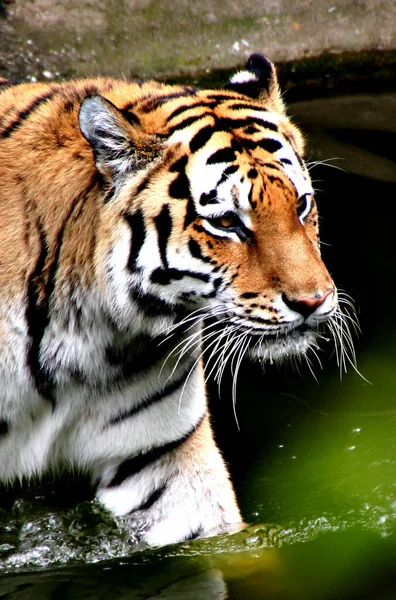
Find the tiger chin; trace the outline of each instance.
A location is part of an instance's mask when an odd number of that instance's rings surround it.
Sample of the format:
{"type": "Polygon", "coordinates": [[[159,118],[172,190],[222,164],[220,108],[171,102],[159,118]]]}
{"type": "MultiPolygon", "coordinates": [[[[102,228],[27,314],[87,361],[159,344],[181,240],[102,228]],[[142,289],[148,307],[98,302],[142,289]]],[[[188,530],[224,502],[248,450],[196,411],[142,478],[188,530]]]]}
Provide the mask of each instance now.
{"type": "Polygon", "coordinates": [[[0,84],[0,480],[8,483],[66,467],[88,472],[103,504],[127,522],[133,539],[155,546],[236,529],[243,524],[227,469],[213,439],[208,412],[202,354],[205,344],[216,371],[247,353],[260,360],[278,360],[306,353],[338,309],[336,288],[320,257],[317,213],[312,185],[303,158],[304,145],[301,133],[286,116],[272,63],[260,55],[251,55],[245,70],[233,76],[224,89],[200,90],[191,87],[101,78],[55,83],[0,84]],[[214,316],[219,326],[208,324],[214,316]]]}

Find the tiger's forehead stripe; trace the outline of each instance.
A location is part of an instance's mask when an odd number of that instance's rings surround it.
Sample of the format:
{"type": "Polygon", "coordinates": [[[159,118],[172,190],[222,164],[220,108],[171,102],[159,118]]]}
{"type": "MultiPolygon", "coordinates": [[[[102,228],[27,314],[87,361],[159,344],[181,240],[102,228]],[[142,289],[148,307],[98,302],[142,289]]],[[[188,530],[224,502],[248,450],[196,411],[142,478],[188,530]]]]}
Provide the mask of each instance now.
{"type": "Polygon", "coordinates": [[[183,120],[172,126],[167,129],[167,135],[171,136],[174,133],[179,130],[184,129],[197,122],[201,120],[207,116],[211,116],[211,113],[206,111],[201,114],[191,116],[183,120]]]}
{"type": "Polygon", "coordinates": [[[138,105],[136,105],[138,111],[145,113],[153,112],[165,104],[174,100],[178,100],[179,101],[184,98],[193,97],[197,95],[197,91],[193,88],[190,88],[186,86],[180,91],[168,93],[151,95],[141,98],[138,105]]]}
{"type": "MultiPolygon", "coordinates": [[[[310,193],[305,181],[304,168],[301,172],[302,161],[295,149],[293,141],[284,130],[282,116],[266,110],[254,103],[236,101],[228,95],[214,94],[218,102],[213,109],[200,97],[191,99],[188,105],[173,110],[167,118],[170,143],[180,141],[188,145],[191,153],[190,158],[184,157],[183,165],[177,161],[179,175],[171,184],[169,189],[170,197],[187,198],[192,191],[197,210],[204,209],[204,215],[209,216],[210,207],[225,210],[239,209],[234,202],[236,195],[230,193],[229,184],[223,189],[226,182],[241,168],[242,164],[238,164],[238,155],[245,155],[243,163],[252,152],[253,164],[243,170],[247,179],[251,181],[257,178],[258,172],[252,165],[257,161],[257,166],[268,163],[273,171],[285,171],[299,194],[310,193]],[[205,178],[195,177],[191,181],[191,175],[185,174],[191,172],[190,160],[202,150],[202,156],[199,160],[199,170],[205,169],[205,178]],[[261,149],[271,155],[271,160],[264,161],[258,153],[261,149]],[[188,111],[199,105],[199,114],[191,116],[188,111]],[[231,204],[224,201],[227,196],[233,199],[231,204]],[[206,169],[218,166],[218,171],[206,169]],[[222,133],[227,134],[221,137],[215,137],[222,133]],[[193,127],[199,121],[200,127],[193,127]],[[183,132],[182,136],[177,132],[183,132]],[[282,168],[282,164],[288,168],[282,168]]],[[[244,211],[250,206],[254,210],[257,205],[252,188],[244,191],[239,190],[241,173],[233,182],[234,190],[239,189],[238,200],[243,198],[244,211]]],[[[206,99],[214,97],[208,93],[206,99]]],[[[175,164],[170,170],[176,170],[175,164]]]]}
{"type": "Polygon", "coordinates": [[[268,112],[263,114],[255,107],[250,107],[250,114],[229,114],[230,107],[227,103],[223,103],[214,105],[210,103],[192,103],[186,106],[180,107],[166,117],[165,122],[167,124],[181,114],[194,109],[194,115],[187,117],[168,127],[167,132],[170,135],[179,129],[185,128],[196,120],[206,117],[211,117],[215,124],[216,130],[221,130],[228,131],[243,128],[245,129],[252,125],[259,127],[258,132],[262,128],[277,132],[279,128],[276,122],[270,120],[268,112]],[[202,113],[196,114],[196,108],[202,109],[202,113]]]}
{"type": "Polygon", "coordinates": [[[166,118],[165,121],[166,124],[178,116],[190,110],[196,110],[200,108],[207,109],[212,109],[216,106],[217,102],[213,101],[208,102],[203,100],[204,101],[193,102],[180,106],[172,111],[166,118]]]}

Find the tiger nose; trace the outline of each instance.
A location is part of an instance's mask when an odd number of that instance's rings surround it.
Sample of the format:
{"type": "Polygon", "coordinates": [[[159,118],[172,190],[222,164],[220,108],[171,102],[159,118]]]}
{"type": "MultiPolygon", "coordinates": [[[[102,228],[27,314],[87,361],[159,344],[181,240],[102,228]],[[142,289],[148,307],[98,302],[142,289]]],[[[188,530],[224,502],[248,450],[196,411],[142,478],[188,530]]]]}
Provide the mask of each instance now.
{"type": "Polygon", "coordinates": [[[326,291],[323,295],[317,294],[312,298],[308,297],[304,297],[297,299],[290,299],[286,294],[282,294],[282,299],[287,306],[292,310],[300,314],[305,318],[308,318],[317,308],[323,304],[326,299],[333,291],[332,289],[326,291]]]}

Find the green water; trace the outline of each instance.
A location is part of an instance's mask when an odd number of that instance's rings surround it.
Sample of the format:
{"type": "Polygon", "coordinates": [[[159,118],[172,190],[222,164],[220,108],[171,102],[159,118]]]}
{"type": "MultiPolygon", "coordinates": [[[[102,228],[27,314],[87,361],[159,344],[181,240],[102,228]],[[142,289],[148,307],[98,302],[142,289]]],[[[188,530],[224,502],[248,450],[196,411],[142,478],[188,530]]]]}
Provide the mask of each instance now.
{"type": "Polygon", "coordinates": [[[396,447],[396,320],[394,312],[395,274],[396,169],[394,109],[396,98],[390,94],[370,97],[352,97],[341,102],[338,98],[292,105],[290,112],[302,123],[312,142],[308,153],[315,160],[338,156],[332,163],[348,171],[318,165],[312,170],[321,214],[322,252],[337,283],[354,297],[363,334],[355,340],[360,377],[351,367],[342,379],[329,347],[320,354],[321,366],[313,364],[316,380],[303,364],[299,374],[289,367],[266,366],[264,375],[259,366],[245,363],[240,372],[237,403],[238,428],[235,421],[226,378],[219,398],[214,383],[210,389],[216,436],[228,462],[248,529],[235,535],[196,541],[154,551],[140,550],[131,545],[126,531],[96,503],[86,497],[72,494],[73,482],[47,486],[45,493],[37,487],[2,494],[0,514],[0,564],[4,572],[0,582],[0,599],[113,599],[158,598],[313,599],[390,599],[395,597],[396,447]]]}

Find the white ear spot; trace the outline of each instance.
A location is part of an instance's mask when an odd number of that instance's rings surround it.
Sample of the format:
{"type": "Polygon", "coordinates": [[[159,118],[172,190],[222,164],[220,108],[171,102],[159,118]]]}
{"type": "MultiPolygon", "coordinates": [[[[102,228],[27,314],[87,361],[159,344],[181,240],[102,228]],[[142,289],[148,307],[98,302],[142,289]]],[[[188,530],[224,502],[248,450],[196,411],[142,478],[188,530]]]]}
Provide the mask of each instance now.
{"type": "Polygon", "coordinates": [[[258,82],[259,80],[257,76],[253,73],[249,71],[245,70],[244,71],[240,71],[236,73],[232,76],[230,80],[230,84],[240,84],[254,82],[258,82]]]}

